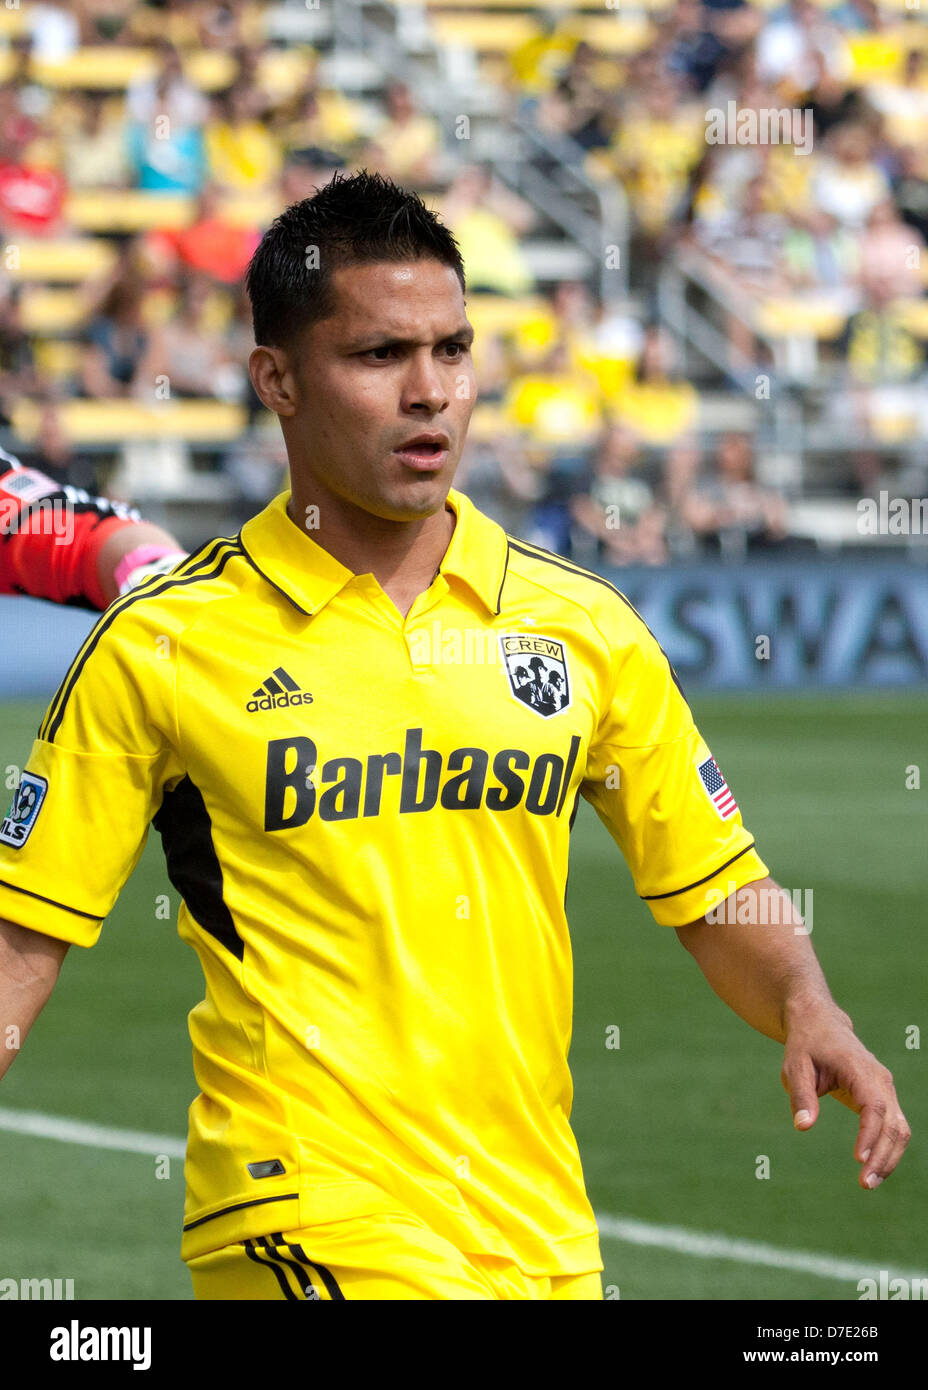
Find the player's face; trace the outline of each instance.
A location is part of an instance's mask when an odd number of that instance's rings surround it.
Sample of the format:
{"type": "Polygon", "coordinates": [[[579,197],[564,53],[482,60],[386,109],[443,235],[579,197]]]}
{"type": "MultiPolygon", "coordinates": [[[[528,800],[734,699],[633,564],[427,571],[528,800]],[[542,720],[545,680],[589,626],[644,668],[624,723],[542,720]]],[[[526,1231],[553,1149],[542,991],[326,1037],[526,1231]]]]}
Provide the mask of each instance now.
{"type": "Polygon", "coordinates": [[[460,459],[477,391],[470,349],[473,336],[456,272],[432,258],[400,264],[387,263],[338,269],[334,274],[335,314],[307,329],[291,356],[296,387],[296,409],[286,431],[294,479],[302,472],[318,487],[385,520],[407,521],[431,515],[442,507],[460,459]],[[401,448],[423,432],[446,436],[438,444],[405,451],[401,448]]]}

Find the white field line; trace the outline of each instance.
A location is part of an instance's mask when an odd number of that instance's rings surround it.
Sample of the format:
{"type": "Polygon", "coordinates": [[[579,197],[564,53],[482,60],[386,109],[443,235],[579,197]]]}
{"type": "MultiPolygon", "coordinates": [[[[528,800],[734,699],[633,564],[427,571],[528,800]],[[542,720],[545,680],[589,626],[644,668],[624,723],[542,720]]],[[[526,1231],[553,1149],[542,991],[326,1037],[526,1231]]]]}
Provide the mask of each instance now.
{"type": "Polygon", "coordinates": [[[904,1278],[910,1282],[928,1279],[928,1272],[895,1269],[874,1260],[865,1262],[831,1255],[777,1247],[761,1242],[643,1222],[636,1219],[597,1214],[596,1219],[601,1236],[632,1244],[655,1247],[702,1258],[718,1259],[769,1267],[834,1280],[857,1282],[865,1278],[877,1278],[881,1270],[886,1270],[889,1279],[904,1278]]]}
{"type": "Polygon", "coordinates": [[[121,1129],[54,1116],[38,1112],[21,1111],[0,1107],[0,1130],[90,1147],[153,1155],[165,1155],[172,1158],[184,1159],[186,1144],[181,1139],[131,1130],[121,1129]]]}
{"type": "MultiPolygon", "coordinates": [[[[607,1214],[595,1215],[601,1237],[639,1246],[648,1246],[700,1258],[718,1259],[785,1270],[827,1279],[855,1282],[876,1276],[885,1269],[889,1278],[903,1278],[912,1281],[928,1278],[928,1273],[895,1269],[875,1260],[865,1262],[825,1254],[777,1247],[765,1243],[651,1223],[607,1214]]],[[[183,1159],[186,1145],[182,1139],[72,1120],[37,1112],[21,1111],[0,1107],[0,1130],[89,1147],[183,1159]]]]}

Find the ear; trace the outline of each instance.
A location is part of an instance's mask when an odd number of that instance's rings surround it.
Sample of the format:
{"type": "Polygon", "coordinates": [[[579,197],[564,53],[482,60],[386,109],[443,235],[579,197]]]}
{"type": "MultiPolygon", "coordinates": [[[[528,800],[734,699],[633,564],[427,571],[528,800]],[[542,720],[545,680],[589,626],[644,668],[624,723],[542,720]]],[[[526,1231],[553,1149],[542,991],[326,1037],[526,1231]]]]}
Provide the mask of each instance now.
{"type": "Polygon", "coordinates": [[[278,416],[289,417],[296,413],[298,401],[296,379],[291,369],[288,356],[284,349],[266,346],[257,346],[252,352],[249,359],[249,373],[256,392],[264,405],[278,416]]]}

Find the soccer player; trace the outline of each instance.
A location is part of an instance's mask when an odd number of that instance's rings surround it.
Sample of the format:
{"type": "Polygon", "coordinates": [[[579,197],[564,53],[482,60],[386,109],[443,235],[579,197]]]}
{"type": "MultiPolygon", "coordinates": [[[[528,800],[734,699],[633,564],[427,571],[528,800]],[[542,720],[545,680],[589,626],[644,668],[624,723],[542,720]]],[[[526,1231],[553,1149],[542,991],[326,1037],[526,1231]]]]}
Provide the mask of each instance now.
{"type": "Polygon", "coordinates": [[[570,828],[582,794],[617,842],[657,923],[675,928],[718,994],[752,1026],[784,1045],[783,1076],[798,1129],[815,1123],[819,1096],[831,1093],[861,1115],[855,1153],[861,1186],[873,1187],[895,1168],[909,1134],[889,1074],[861,1043],[829,992],[808,938],[787,902],[776,926],[738,925],[777,891],[656,639],[622,594],[596,574],[507,534],[452,486],[475,398],[463,268],[454,238],[415,195],[367,172],[339,177],[281,215],[264,236],[248,271],[256,340],[249,367],[259,397],[281,419],[292,485],[231,538],[219,538],[112,604],[87,639],[46,713],[0,837],[0,1021],[26,1032],[48,997],[69,943],[91,947],[155,824],[182,904],[178,928],[202,962],[207,995],[189,1017],[200,1094],[190,1109],[183,1253],[200,1299],[601,1299],[603,1264],[570,1119],[571,966],[564,898],[570,828]],[[558,709],[527,706],[516,673],[537,661],[562,677],[558,709]]]}

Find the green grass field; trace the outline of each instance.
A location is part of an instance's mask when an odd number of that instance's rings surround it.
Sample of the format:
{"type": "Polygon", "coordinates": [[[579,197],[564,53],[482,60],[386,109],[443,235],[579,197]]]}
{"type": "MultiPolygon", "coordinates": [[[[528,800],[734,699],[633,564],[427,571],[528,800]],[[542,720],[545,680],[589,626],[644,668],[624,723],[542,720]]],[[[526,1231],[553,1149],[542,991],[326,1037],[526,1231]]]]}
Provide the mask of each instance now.
{"type": "MultiPolygon", "coordinates": [[[[575,823],[568,901],[575,955],[574,1124],[596,1213],[856,1261],[869,1267],[927,1271],[928,1192],[923,1138],[928,1120],[924,1052],[905,1047],[908,1026],[928,1026],[924,986],[928,768],[925,700],[889,695],[693,698],[696,718],[735,793],[762,855],[781,885],[814,894],[813,940],[834,992],[865,1041],[892,1070],[915,1136],[897,1174],[873,1194],[859,1189],[852,1152],[857,1117],[829,1099],[811,1133],[796,1134],[779,1080],[781,1048],[750,1030],[714,996],[671,929],[656,927],[609,836],[585,803],[575,823]],[[906,790],[905,768],[920,765],[925,789],[906,790]],[[620,1027],[621,1048],[606,1049],[606,1030],[620,1027]],[[755,1177],[759,1155],[769,1158],[769,1180],[755,1177]]],[[[0,1106],[181,1137],[195,1090],[184,1014],[201,998],[200,965],[176,935],[176,896],[167,881],[155,833],[93,951],[71,950],[54,996],[0,1090],[0,1106]],[[154,899],[166,891],[175,903],[172,922],[155,920],[154,899]]],[[[77,1299],[189,1299],[191,1284],[178,1255],[183,1199],[182,1162],[174,1160],[168,1178],[157,1178],[154,1158],[0,1132],[0,1278],[72,1277],[77,1299]]],[[[602,1237],[605,1284],[619,1287],[621,1299],[858,1299],[856,1282],[602,1237]]],[[[42,708],[20,702],[2,706],[0,766],[24,763],[42,708]]]]}

